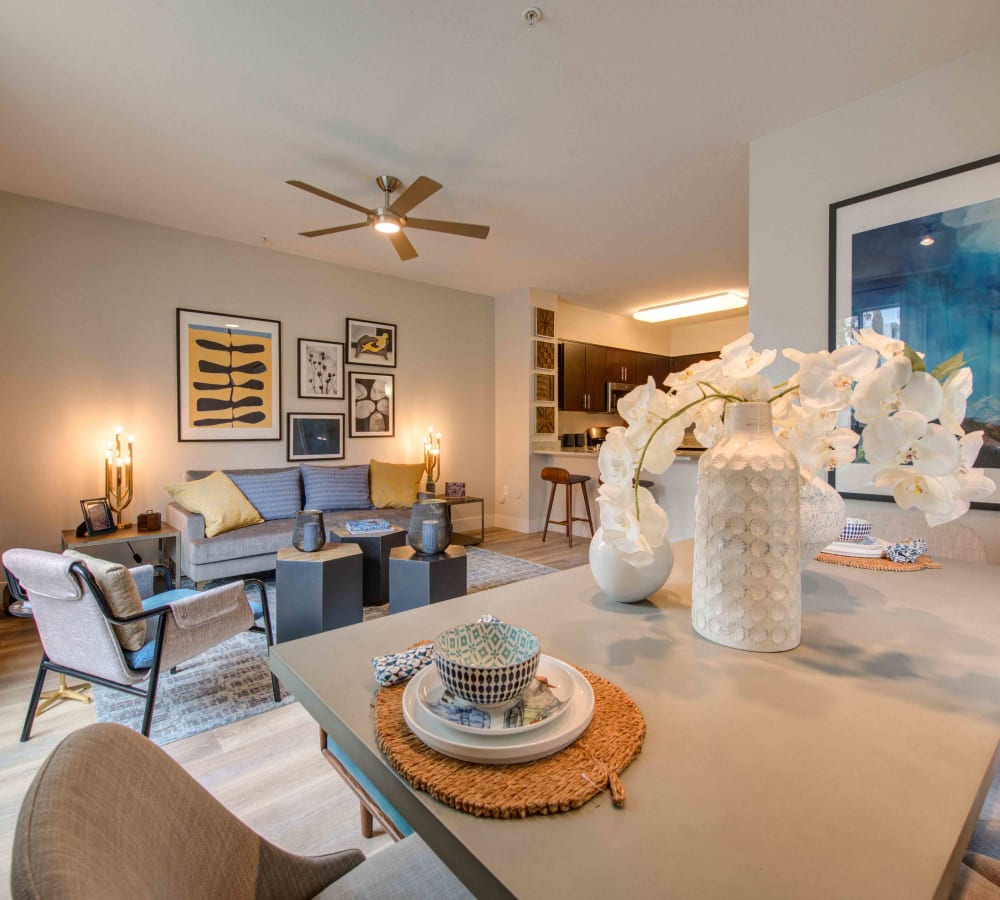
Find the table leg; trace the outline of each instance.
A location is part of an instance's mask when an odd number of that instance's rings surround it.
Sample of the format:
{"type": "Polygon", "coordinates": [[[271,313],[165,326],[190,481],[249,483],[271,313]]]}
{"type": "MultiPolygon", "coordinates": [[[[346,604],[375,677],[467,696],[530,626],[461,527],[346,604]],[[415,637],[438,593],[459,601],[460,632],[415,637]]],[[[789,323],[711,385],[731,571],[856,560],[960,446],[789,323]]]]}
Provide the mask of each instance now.
{"type": "Polygon", "coordinates": [[[481,512],[481,529],[480,544],[484,543],[485,537],[485,500],[481,498],[480,502],[481,512]]]}

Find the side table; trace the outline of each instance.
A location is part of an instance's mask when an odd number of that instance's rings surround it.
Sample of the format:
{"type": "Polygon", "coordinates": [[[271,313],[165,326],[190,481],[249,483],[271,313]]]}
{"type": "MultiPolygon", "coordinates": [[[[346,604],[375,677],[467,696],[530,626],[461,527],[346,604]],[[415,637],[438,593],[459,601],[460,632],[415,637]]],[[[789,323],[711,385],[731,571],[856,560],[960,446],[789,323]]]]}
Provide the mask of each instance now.
{"type": "Polygon", "coordinates": [[[411,547],[407,546],[391,550],[389,565],[389,580],[390,614],[409,610],[456,597],[464,596],[467,592],[467,556],[463,546],[449,545],[442,553],[430,555],[419,554],[411,547]]]}
{"type": "Polygon", "coordinates": [[[442,494],[436,494],[434,499],[443,500],[448,504],[449,512],[453,506],[475,503],[480,504],[480,534],[477,539],[474,535],[466,535],[459,533],[453,533],[452,539],[457,543],[464,545],[479,545],[485,540],[485,508],[484,499],[480,497],[470,496],[453,497],[442,494]]]}
{"type": "Polygon", "coordinates": [[[393,548],[403,547],[406,542],[406,530],[393,526],[390,530],[376,533],[362,534],[354,534],[343,528],[334,528],[329,531],[329,542],[358,544],[363,554],[363,602],[365,606],[382,605],[389,601],[389,586],[388,571],[389,555],[393,548]]]}
{"type": "Polygon", "coordinates": [[[61,535],[61,545],[63,550],[71,548],[88,554],[92,547],[130,542],[134,543],[149,540],[157,540],[159,556],[162,563],[169,566],[170,556],[165,550],[164,541],[173,540],[173,557],[175,564],[175,579],[178,584],[182,575],[180,531],[172,526],[165,524],[155,531],[140,531],[133,525],[103,535],[77,537],[75,529],[62,530],[61,535]]]}
{"type": "Polygon", "coordinates": [[[276,643],[288,641],[362,621],[362,549],[353,545],[332,543],[314,552],[303,552],[291,547],[278,549],[276,557],[276,643]]]}

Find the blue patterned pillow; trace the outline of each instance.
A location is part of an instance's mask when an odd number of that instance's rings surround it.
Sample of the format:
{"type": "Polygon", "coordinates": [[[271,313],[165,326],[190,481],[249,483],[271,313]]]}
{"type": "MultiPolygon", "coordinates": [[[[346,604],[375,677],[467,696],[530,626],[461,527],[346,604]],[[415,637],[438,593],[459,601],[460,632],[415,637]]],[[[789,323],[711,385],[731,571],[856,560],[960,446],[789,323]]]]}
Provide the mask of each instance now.
{"type": "Polygon", "coordinates": [[[247,473],[231,472],[227,473],[231,479],[265,520],[283,519],[293,517],[301,508],[300,473],[295,467],[274,472],[260,473],[247,473]]]}
{"type": "Polygon", "coordinates": [[[329,467],[304,464],[300,464],[305,492],[306,508],[327,511],[363,510],[373,508],[369,490],[369,467],[365,465],[341,467],[329,467]]]}

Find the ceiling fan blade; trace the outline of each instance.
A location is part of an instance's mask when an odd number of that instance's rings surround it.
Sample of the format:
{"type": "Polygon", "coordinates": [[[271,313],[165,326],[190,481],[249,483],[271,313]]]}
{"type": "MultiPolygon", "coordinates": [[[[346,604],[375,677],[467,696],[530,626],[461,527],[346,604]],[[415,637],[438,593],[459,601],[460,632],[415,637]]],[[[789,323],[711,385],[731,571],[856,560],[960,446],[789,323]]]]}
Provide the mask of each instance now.
{"type": "Polygon", "coordinates": [[[355,203],[298,180],[290,180],[285,183],[313,194],[355,210],[367,215],[372,211],[355,203]]]}
{"type": "Polygon", "coordinates": [[[362,222],[349,225],[309,231],[300,233],[300,236],[313,237],[321,236],[360,228],[367,227],[368,222],[362,222]]]}
{"type": "Polygon", "coordinates": [[[389,238],[401,260],[406,261],[417,257],[418,253],[403,232],[401,231],[390,234],[389,238]]]}
{"type": "Polygon", "coordinates": [[[390,206],[391,211],[398,215],[404,215],[412,209],[442,188],[441,184],[424,176],[419,176],[390,206]]]}
{"type": "Polygon", "coordinates": [[[462,236],[484,239],[489,235],[490,226],[485,226],[455,222],[412,218],[407,216],[406,223],[407,227],[411,227],[462,236]]]}

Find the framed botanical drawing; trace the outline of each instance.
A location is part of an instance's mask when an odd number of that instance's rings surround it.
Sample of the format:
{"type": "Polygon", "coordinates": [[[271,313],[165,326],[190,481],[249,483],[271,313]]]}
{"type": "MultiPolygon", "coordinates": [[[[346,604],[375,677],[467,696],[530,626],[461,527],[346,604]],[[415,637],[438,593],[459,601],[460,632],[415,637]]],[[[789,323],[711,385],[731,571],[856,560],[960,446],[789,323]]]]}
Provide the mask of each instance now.
{"type": "Polygon", "coordinates": [[[344,459],[344,429],[345,415],[341,413],[323,413],[289,412],[287,427],[287,460],[293,461],[344,459]]]}
{"type": "MultiPolygon", "coordinates": [[[[830,265],[829,340],[831,349],[852,341],[852,329],[868,328],[923,350],[927,372],[961,353],[973,372],[973,392],[967,401],[964,431],[984,431],[984,443],[974,465],[1000,484],[1000,156],[995,156],[836,203],[830,206],[830,265]]],[[[888,490],[871,484],[871,469],[861,456],[855,463],[835,469],[834,484],[845,497],[892,500],[888,490]]],[[[973,503],[973,507],[1000,509],[1000,503],[973,503]]],[[[860,432],[861,426],[852,420],[849,425],[860,432]]]]}
{"type": "Polygon", "coordinates": [[[344,347],[343,343],[298,338],[298,394],[299,398],[344,399],[345,395],[344,366],[344,347]]]}
{"type": "Polygon", "coordinates": [[[281,324],[277,321],[178,308],[177,316],[178,441],[210,441],[281,440],[281,381],[280,374],[281,324]]]}
{"type": "Polygon", "coordinates": [[[393,436],[395,423],[394,406],[394,376],[389,374],[350,371],[348,375],[350,396],[349,405],[349,437],[380,437],[393,436]]]}
{"type": "Polygon", "coordinates": [[[346,322],[347,340],[347,363],[369,366],[395,367],[397,362],[397,330],[395,325],[348,318],[346,322]]]}

